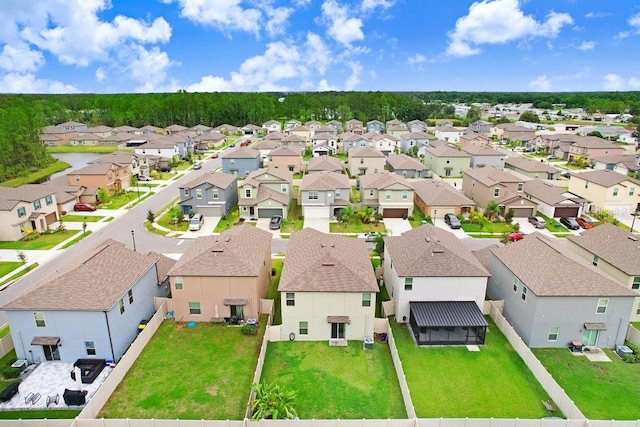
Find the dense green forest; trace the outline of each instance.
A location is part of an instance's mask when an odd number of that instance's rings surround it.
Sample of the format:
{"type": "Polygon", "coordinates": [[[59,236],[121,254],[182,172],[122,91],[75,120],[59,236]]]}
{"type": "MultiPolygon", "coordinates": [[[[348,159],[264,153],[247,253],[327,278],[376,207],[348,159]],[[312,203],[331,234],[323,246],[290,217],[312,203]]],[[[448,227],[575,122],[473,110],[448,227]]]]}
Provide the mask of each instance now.
{"type": "Polygon", "coordinates": [[[453,116],[454,110],[450,103],[533,103],[535,107],[549,109],[560,103],[565,108],[585,108],[588,112],[617,113],[627,112],[640,117],[640,97],[638,92],[546,93],[441,92],[323,92],[301,93],[188,93],[181,91],[176,93],[154,94],[119,94],[29,95],[0,95],[0,180],[5,180],[45,166],[53,161],[38,141],[38,135],[44,125],[56,124],[71,120],[85,123],[90,126],[101,125],[113,126],[128,125],[139,127],[146,125],[162,127],[179,124],[189,127],[198,124],[216,126],[225,123],[240,126],[250,123],[259,125],[271,119],[326,120],[334,119],[345,121],[355,118],[364,122],[376,119],[384,122],[396,118],[403,121],[448,118],[453,116]]]}

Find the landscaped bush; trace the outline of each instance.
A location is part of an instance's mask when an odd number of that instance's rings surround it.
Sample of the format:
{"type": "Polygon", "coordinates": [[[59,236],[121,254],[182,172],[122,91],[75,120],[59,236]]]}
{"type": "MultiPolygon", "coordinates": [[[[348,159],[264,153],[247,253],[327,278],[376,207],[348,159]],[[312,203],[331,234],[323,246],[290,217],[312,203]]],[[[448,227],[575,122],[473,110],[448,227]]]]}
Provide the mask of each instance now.
{"type": "Polygon", "coordinates": [[[20,374],[20,369],[11,367],[11,366],[18,359],[15,357],[6,359],[4,364],[0,366],[0,377],[5,380],[8,380],[18,378],[20,374]]]}
{"type": "Polygon", "coordinates": [[[242,334],[247,335],[255,335],[257,331],[256,325],[246,324],[242,326],[241,330],[242,334]]]}

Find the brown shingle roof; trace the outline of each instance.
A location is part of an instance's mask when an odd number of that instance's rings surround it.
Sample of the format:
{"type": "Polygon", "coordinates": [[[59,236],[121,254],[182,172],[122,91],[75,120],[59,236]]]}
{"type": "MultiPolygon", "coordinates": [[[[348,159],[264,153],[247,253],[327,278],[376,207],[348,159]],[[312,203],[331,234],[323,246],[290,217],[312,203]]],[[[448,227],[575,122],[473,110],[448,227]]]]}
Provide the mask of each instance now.
{"type": "Polygon", "coordinates": [[[529,172],[554,173],[560,172],[557,168],[551,166],[543,162],[539,161],[532,160],[524,157],[519,156],[507,157],[504,164],[529,172]]]}
{"type": "Polygon", "coordinates": [[[486,167],[482,168],[467,169],[463,173],[487,186],[491,186],[500,183],[516,183],[523,182],[523,179],[505,171],[503,171],[494,167],[486,167]]]}
{"type": "Polygon", "coordinates": [[[264,265],[264,260],[270,249],[272,236],[269,232],[244,224],[227,231],[218,236],[207,236],[197,238],[182,257],[169,272],[169,276],[196,276],[219,277],[254,277],[259,275],[264,265]]]}
{"type": "Polygon", "coordinates": [[[462,152],[463,151],[473,156],[505,156],[504,154],[490,147],[483,145],[470,145],[462,148],[462,152]]]}
{"type": "Polygon", "coordinates": [[[240,198],[237,205],[244,206],[254,206],[266,200],[270,199],[279,203],[283,206],[288,206],[290,201],[289,196],[280,192],[274,190],[261,184],[258,188],[258,192],[256,198],[240,198]]]}
{"type": "Polygon", "coordinates": [[[237,178],[237,176],[218,172],[213,172],[211,173],[207,173],[185,184],[180,186],[180,188],[194,188],[206,182],[218,188],[225,189],[229,187],[237,178]]]}
{"type": "Polygon", "coordinates": [[[410,170],[423,171],[427,169],[424,165],[417,160],[405,154],[398,154],[396,155],[390,155],[386,160],[387,164],[391,166],[393,169],[406,170],[410,170]]]}
{"type": "Polygon", "coordinates": [[[425,204],[433,206],[476,206],[475,202],[467,197],[447,183],[428,180],[419,180],[411,182],[411,185],[414,189],[416,196],[420,198],[425,204]]]}
{"type": "Polygon", "coordinates": [[[305,175],[302,180],[300,186],[300,191],[307,191],[311,190],[316,191],[328,191],[338,189],[346,189],[350,188],[349,178],[346,175],[329,171],[323,171],[321,172],[305,175]]]}
{"type": "Polygon", "coordinates": [[[369,147],[359,147],[355,148],[351,148],[348,153],[350,158],[358,158],[362,157],[367,158],[382,158],[386,157],[379,151],[373,149],[369,147]]]}
{"type": "Polygon", "coordinates": [[[640,241],[638,237],[612,224],[605,223],[588,230],[583,231],[580,235],[567,236],[568,240],[590,252],[630,276],[640,276],[640,241]]]}
{"type": "Polygon", "coordinates": [[[466,157],[470,158],[472,156],[467,153],[463,151],[453,147],[448,144],[437,145],[433,144],[433,145],[428,146],[426,150],[434,155],[438,157],[466,157]]]}
{"type": "Polygon", "coordinates": [[[243,185],[249,184],[255,187],[260,186],[260,183],[291,183],[292,181],[293,173],[285,169],[281,168],[267,168],[263,169],[258,169],[249,173],[243,181],[243,185]],[[257,178],[263,175],[266,177],[268,175],[270,179],[257,180],[257,178]]]}
{"type": "Polygon", "coordinates": [[[369,189],[371,188],[381,190],[396,184],[400,184],[408,189],[413,189],[407,180],[407,179],[399,175],[388,172],[381,173],[376,173],[368,175],[363,175],[359,177],[360,183],[362,189],[369,189]]]}
{"type": "Polygon", "coordinates": [[[633,292],[606,277],[591,266],[579,262],[563,253],[564,248],[537,232],[527,236],[522,240],[500,248],[491,248],[492,253],[528,288],[538,296],[593,296],[597,297],[614,296],[636,296],[633,292]]]}
{"type": "Polygon", "coordinates": [[[588,181],[608,188],[621,183],[625,181],[629,181],[637,185],[640,185],[640,180],[635,179],[609,170],[594,170],[580,173],[574,173],[573,176],[574,177],[588,181]]]}
{"type": "Polygon", "coordinates": [[[347,238],[339,235],[326,234],[310,228],[306,228],[301,231],[292,234],[288,244],[286,261],[284,265],[278,290],[282,292],[371,292],[376,293],[379,289],[364,240],[347,238]]]}
{"type": "Polygon", "coordinates": [[[244,146],[246,147],[240,147],[230,152],[224,154],[220,157],[224,159],[234,159],[249,158],[251,159],[259,157],[260,153],[256,150],[252,148],[244,146]]]}
{"type": "Polygon", "coordinates": [[[281,147],[271,151],[269,154],[271,156],[279,156],[296,157],[300,157],[303,155],[302,154],[301,150],[288,147],[281,147]]]}
{"type": "Polygon", "coordinates": [[[569,192],[561,188],[538,179],[525,182],[523,188],[523,192],[547,204],[552,206],[561,204],[563,206],[573,206],[578,205],[588,201],[579,196],[569,192]]]}
{"type": "Polygon", "coordinates": [[[307,169],[309,171],[320,171],[324,170],[331,171],[343,171],[343,163],[337,158],[330,156],[318,156],[316,157],[312,157],[309,161],[307,169]]]}
{"type": "Polygon", "coordinates": [[[491,276],[477,259],[465,248],[455,235],[432,225],[426,224],[418,228],[413,229],[404,233],[400,236],[384,237],[385,244],[398,275],[402,277],[486,277],[491,276]]]}

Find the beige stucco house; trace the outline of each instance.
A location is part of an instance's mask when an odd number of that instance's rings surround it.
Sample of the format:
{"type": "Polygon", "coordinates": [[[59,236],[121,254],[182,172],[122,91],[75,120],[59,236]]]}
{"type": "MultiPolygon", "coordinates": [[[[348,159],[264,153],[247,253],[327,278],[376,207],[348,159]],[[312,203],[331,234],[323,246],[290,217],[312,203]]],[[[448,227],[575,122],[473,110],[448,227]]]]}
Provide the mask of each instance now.
{"type": "Polygon", "coordinates": [[[51,225],[59,220],[55,190],[43,185],[33,184],[28,184],[15,188],[0,187],[0,241],[16,241],[26,236],[29,230],[41,233],[45,232],[51,225]]]}
{"type": "Polygon", "coordinates": [[[291,199],[292,189],[292,173],[287,170],[278,168],[267,168],[265,169],[259,169],[250,173],[239,185],[239,195],[238,204],[240,217],[245,219],[262,218],[270,218],[278,215],[286,218],[288,214],[288,207],[291,199]]]}
{"type": "Polygon", "coordinates": [[[360,147],[358,148],[353,148],[348,151],[348,168],[349,172],[352,177],[369,174],[378,173],[384,170],[386,159],[385,155],[378,151],[368,147],[360,147]]]}
{"type": "Polygon", "coordinates": [[[640,180],[635,179],[609,170],[594,170],[585,172],[572,174],[569,183],[569,191],[591,201],[589,212],[596,212],[602,210],[610,212],[616,217],[627,217],[632,213],[640,209],[640,180]]]}
{"type": "Polygon", "coordinates": [[[271,151],[270,150],[268,163],[270,168],[281,168],[289,171],[293,173],[298,173],[301,171],[302,159],[302,151],[296,147],[281,147],[271,151]]]}
{"type": "Polygon", "coordinates": [[[430,171],[442,177],[452,177],[461,176],[464,171],[470,168],[471,160],[471,155],[461,150],[442,141],[432,141],[425,151],[423,162],[430,171]]]}
{"type": "Polygon", "coordinates": [[[360,182],[360,199],[362,204],[373,208],[375,212],[379,213],[386,218],[407,218],[413,212],[413,205],[414,191],[408,180],[400,175],[388,172],[367,175],[364,175],[359,178],[360,182]]]}
{"type": "Polygon", "coordinates": [[[280,293],[282,313],[281,339],[312,341],[327,341],[331,345],[345,346],[349,340],[362,340],[373,337],[376,300],[376,295],[379,290],[366,245],[363,239],[352,239],[339,235],[326,234],[310,228],[306,228],[291,235],[288,246],[287,255],[278,289],[280,293]]]}
{"type": "Polygon", "coordinates": [[[536,213],[537,206],[536,202],[529,200],[524,192],[524,183],[529,179],[524,179],[502,170],[492,167],[467,169],[463,175],[463,187],[464,195],[475,202],[478,208],[484,210],[490,201],[495,201],[500,208],[499,214],[503,216],[512,208],[515,217],[525,217],[532,216],[536,213]]]}

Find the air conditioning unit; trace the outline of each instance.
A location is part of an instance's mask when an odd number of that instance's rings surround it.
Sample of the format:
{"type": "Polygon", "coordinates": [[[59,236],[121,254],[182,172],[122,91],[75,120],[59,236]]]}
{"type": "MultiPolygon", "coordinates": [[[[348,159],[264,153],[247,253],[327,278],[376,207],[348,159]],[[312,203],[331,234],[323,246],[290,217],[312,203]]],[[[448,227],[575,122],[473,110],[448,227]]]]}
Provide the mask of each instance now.
{"type": "Polygon", "coordinates": [[[624,359],[625,356],[628,355],[632,355],[633,353],[633,351],[627,346],[621,345],[623,346],[616,346],[616,352],[618,355],[619,356],[624,359]]]}
{"type": "Polygon", "coordinates": [[[374,339],[371,337],[365,337],[363,343],[363,348],[365,349],[372,350],[374,346],[374,339]]]}

